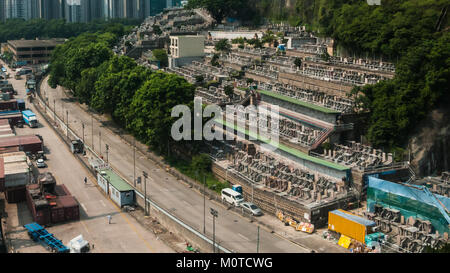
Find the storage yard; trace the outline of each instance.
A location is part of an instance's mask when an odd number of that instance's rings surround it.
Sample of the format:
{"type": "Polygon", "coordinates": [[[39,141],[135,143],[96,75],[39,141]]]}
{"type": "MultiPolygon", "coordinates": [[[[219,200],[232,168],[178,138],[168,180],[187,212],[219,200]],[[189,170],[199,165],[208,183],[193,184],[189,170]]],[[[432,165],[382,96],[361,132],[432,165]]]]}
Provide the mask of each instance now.
{"type": "MultiPolygon", "coordinates": [[[[19,103],[16,109],[6,109],[14,114],[1,117],[0,122],[0,130],[14,135],[1,138],[0,165],[0,204],[2,239],[0,247],[4,245],[8,252],[34,253],[65,252],[74,250],[70,246],[74,238],[82,237],[89,245],[86,251],[95,252],[162,252],[173,252],[172,248],[157,240],[155,235],[142,227],[134,218],[129,219],[99,192],[94,183],[94,179],[73,156],[71,151],[54,133],[40,115],[36,113],[37,126],[31,126],[24,120],[21,110],[30,109],[35,115],[35,110],[28,97],[25,108],[19,109],[19,103]],[[45,229],[35,233],[35,238],[30,230],[36,228],[32,223],[40,225],[45,229]],[[37,239],[44,234],[53,234],[53,239],[44,241],[37,239]],[[112,215],[113,224],[108,226],[107,215],[112,215]],[[44,167],[38,165],[38,159],[44,159],[44,167]],[[87,184],[83,182],[84,177],[88,177],[87,184]],[[119,234],[126,234],[118,239],[119,234]],[[58,248],[58,244],[65,247],[58,248]]],[[[17,97],[33,96],[34,92],[24,90],[25,79],[8,79],[18,93],[17,97]]]]}

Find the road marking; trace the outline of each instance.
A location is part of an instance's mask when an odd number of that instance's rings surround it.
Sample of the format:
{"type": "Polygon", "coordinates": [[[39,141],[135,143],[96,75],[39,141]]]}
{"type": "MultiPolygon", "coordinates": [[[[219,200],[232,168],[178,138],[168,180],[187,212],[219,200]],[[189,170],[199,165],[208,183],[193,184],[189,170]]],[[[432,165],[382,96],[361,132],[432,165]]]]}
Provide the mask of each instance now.
{"type": "MultiPolygon", "coordinates": [[[[85,221],[80,221],[83,226],[89,235],[91,235],[91,234],[88,228],[87,229],[87,225],[83,222],[85,221]]],[[[100,247],[97,246],[97,249],[99,249],[99,252],[103,252],[100,247]]],[[[91,243],[93,242],[90,242],[91,248],[93,244],[91,243]]],[[[95,244],[94,247],[95,249],[95,244]]]]}
{"type": "Polygon", "coordinates": [[[106,207],[106,204],[102,201],[104,200],[100,200],[101,204],[105,207],[106,207]]]}
{"type": "Polygon", "coordinates": [[[81,203],[81,205],[86,212],[87,212],[87,209],[83,203],[81,203]]]}
{"type": "Polygon", "coordinates": [[[189,206],[191,206],[191,204],[184,200],[182,200],[183,202],[184,203],[188,205],[189,206]]]}
{"type": "Polygon", "coordinates": [[[240,233],[238,233],[238,237],[239,236],[245,240],[250,241],[250,239],[249,239],[245,236],[240,233]]]}
{"type": "Polygon", "coordinates": [[[147,248],[149,248],[151,252],[155,253],[155,252],[148,242],[142,236],[137,230],[136,228],[128,219],[122,212],[120,208],[110,199],[108,197],[108,199],[114,206],[119,213],[128,224],[135,232],[142,241],[146,244],[147,248]]]}

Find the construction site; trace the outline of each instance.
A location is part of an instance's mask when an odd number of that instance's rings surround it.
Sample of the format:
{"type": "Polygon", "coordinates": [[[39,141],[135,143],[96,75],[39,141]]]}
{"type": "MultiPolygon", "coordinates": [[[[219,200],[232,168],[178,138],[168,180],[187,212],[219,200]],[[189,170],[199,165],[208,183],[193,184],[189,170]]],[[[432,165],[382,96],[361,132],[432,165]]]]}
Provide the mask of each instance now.
{"type": "Polygon", "coordinates": [[[385,252],[422,252],[426,246],[437,248],[448,242],[450,201],[449,197],[450,173],[444,172],[438,177],[418,178],[413,172],[408,161],[395,160],[395,155],[370,146],[357,131],[362,115],[349,91],[356,86],[362,86],[393,78],[396,71],[394,64],[380,60],[335,56],[332,39],[317,37],[300,27],[271,24],[255,30],[245,29],[224,30],[211,28],[211,18],[202,10],[169,9],[159,15],[149,18],[121,41],[115,52],[135,58],[142,65],[150,66],[143,56],[154,46],[168,50],[170,65],[165,70],[183,77],[189,82],[197,86],[196,96],[202,98],[204,104],[215,104],[224,108],[228,105],[254,106],[258,113],[274,105],[278,106],[278,114],[267,119],[256,117],[256,121],[247,113],[245,121],[239,127],[234,121],[236,114],[216,122],[216,129],[224,136],[223,140],[209,141],[203,150],[213,158],[212,170],[216,177],[233,185],[242,185],[244,199],[250,200],[264,211],[281,219],[293,226],[299,223],[308,223],[318,229],[329,226],[323,238],[333,240],[347,248],[367,248],[375,243],[385,252]],[[356,219],[372,230],[360,238],[353,237],[342,230],[331,228],[330,212],[344,210],[340,217],[356,219]],[[267,43],[260,48],[249,45],[232,44],[232,39],[242,37],[256,37],[269,31],[282,32],[287,43],[276,46],[267,43]],[[174,44],[170,38],[193,34],[204,41],[204,47],[195,55],[178,56],[188,42],[174,44]],[[250,132],[250,123],[279,132],[279,144],[271,149],[266,148],[270,144],[264,136],[250,132]],[[222,39],[228,39],[231,47],[229,51],[216,51],[213,46],[222,39]],[[270,127],[271,119],[277,119],[277,128],[270,127]],[[230,85],[233,94],[226,93],[230,85]],[[174,63],[170,59],[180,59],[174,63]],[[162,30],[159,34],[154,29],[162,30]]]}

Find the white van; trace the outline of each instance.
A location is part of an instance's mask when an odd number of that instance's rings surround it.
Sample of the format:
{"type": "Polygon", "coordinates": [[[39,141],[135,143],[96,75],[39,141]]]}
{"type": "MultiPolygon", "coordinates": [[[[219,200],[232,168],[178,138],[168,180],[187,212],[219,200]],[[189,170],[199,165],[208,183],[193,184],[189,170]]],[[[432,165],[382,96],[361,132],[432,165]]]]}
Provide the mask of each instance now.
{"type": "Polygon", "coordinates": [[[240,206],[240,205],[243,201],[244,200],[242,195],[239,193],[235,191],[230,188],[226,188],[221,191],[221,195],[222,201],[225,201],[235,206],[240,206]]]}

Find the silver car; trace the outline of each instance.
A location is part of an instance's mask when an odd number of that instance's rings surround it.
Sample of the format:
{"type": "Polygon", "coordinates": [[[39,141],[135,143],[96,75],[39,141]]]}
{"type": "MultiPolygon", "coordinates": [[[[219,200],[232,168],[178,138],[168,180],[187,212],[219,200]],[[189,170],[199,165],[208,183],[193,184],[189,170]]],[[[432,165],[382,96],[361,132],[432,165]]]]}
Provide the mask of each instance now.
{"type": "Polygon", "coordinates": [[[43,168],[47,167],[47,166],[44,160],[42,159],[38,159],[36,163],[38,168],[43,168]]]}
{"type": "Polygon", "coordinates": [[[260,208],[259,208],[254,204],[250,202],[243,202],[241,205],[241,206],[246,212],[250,213],[255,216],[261,216],[263,214],[260,208]]]}

